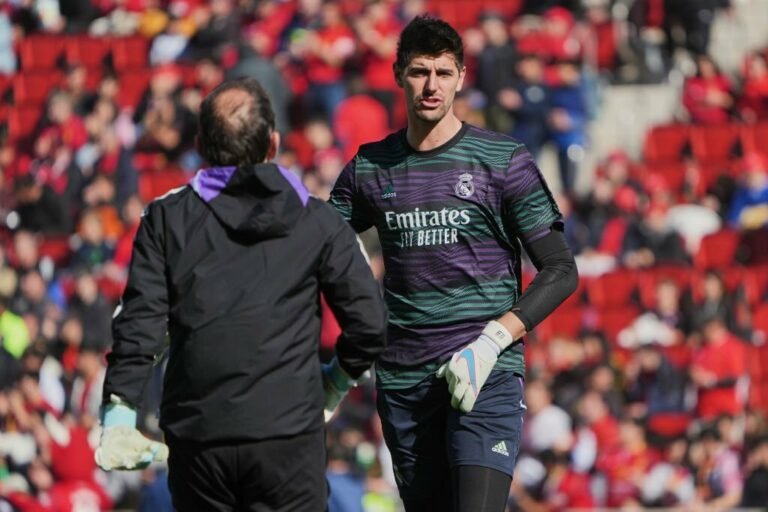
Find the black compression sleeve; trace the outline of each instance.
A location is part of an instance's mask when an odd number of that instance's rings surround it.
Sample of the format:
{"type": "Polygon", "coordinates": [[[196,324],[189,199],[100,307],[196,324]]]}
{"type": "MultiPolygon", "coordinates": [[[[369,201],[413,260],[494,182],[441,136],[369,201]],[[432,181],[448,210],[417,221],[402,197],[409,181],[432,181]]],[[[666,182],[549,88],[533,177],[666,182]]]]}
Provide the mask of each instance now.
{"type": "Polygon", "coordinates": [[[575,261],[566,241],[560,223],[554,225],[548,234],[533,241],[524,243],[525,249],[538,272],[517,303],[512,310],[521,320],[529,332],[546,317],[570,295],[575,291],[578,283],[578,275],[575,261]]]}

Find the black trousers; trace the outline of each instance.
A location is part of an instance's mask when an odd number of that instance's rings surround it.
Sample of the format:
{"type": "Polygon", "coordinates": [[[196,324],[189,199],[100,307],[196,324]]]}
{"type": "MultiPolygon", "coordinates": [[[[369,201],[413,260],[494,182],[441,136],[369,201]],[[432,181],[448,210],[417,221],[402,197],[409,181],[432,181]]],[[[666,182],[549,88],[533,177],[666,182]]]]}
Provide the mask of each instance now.
{"type": "Polygon", "coordinates": [[[327,509],[328,490],[325,475],[326,456],[325,449],[325,432],[321,430],[288,438],[273,439],[254,442],[203,444],[166,437],[166,441],[169,446],[169,486],[174,506],[178,512],[321,512],[327,509]]]}

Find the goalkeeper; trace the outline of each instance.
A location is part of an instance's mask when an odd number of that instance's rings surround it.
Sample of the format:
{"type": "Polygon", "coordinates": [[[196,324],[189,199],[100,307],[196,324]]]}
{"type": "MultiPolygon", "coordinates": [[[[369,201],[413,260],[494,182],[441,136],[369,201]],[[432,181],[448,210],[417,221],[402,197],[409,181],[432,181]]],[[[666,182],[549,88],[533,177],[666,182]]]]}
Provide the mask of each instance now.
{"type": "Polygon", "coordinates": [[[575,290],[578,278],[573,257],[564,240],[562,218],[545,182],[527,149],[511,138],[463,123],[453,112],[453,100],[464,82],[463,45],[456,31],[441,20],[418,16],[406,26],[400,37],[394,71],[397,83],[405,92],[408,126],[380,141],[362,146],[340,175],[331,194],[331,202],[357,232],[376,226],[382,246],[386,270],[384,282],[389,315],[388,345],[376,364],[378,409],[386,442],[392,455],[398,487],[407,511],[501,512],[505,509],[520,438],[524,409],[523,379],[525,374],[523,337],[575,290]],[[539,272],[525,292],[521,292],[521,243],[539,272]]]}
{"type": "Polygon", "coordinates": [[[199,171],[189,184],[153,201],[146,209],[135,239],[127,288],[113,318],[114,347],[108,358],[102,417],[103,431],[95,459],[103,469],[137,469],[168,456],[169,482],[174,507],[181,512],[256,510],[314,512],[326,509],[324,406],[330,413],[353,379],[361,375],[384,348],[386,312],[380,291],[351,228],[328,204],[309,196],[296,176],[270,162],[280,145],[269,100],[256,79],[241,79],[220,85],[201,104],[198,150],[212,167],[199,171]],[[136,411],[155,360],[164,347],[166,331],[171,341],[159,419],[167,444],[149,440],[136,430],[136,411]],[[319,339],[321,290],[342,326],[334,362],[321,372],[317,351],[319,339]]]}

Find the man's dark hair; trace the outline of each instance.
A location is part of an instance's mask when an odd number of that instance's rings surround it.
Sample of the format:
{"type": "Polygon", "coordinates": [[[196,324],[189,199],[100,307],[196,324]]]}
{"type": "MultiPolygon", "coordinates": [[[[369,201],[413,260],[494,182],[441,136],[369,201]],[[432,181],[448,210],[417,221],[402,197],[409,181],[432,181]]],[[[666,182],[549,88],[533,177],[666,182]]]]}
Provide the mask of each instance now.
{"type": "Polygon", "coordinates": [[[241,78],[223,83],[213,90],[203,101],[200,109],[199,132],[199,150],[202,156],[212,166],[237,166],[263,163],[266,159],[270,144],[270,136],[274,129],[274,115],[269,97],[258,81],[253,78],[241,78]],[[228,93],[239,90],[241,94],[228,93]]]}
{"type": "Polygon", "coordinates": [[[402,31],[398,44],[396,59],[393,68],[396,75],[400,75],[414,56],[424,55],[431,56],[438,56],[446,52],[453,55],[459,67],[463,67],[464,57],[463,41],[454,28],[444,21],[427,15],[422,15],[414,18],[402,31]]]}

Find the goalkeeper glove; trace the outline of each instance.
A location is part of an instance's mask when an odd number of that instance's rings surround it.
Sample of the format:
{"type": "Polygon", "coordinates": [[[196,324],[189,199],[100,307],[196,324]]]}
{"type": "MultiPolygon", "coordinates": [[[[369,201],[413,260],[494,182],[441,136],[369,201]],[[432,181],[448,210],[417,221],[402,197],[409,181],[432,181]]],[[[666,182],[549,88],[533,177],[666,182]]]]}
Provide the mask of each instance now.
{"type": "Polygon", "coordinates": [[[107,471],[112,470],[133,470],[144,469],[154,461],[164,462],[168,456],[168,448],[165,444],[148,439],[136,429],[137,411],[113,395],[110,403],[103,408],[102,431],[99,445],[95,453],[95,459],[98,466],[107,471]]]}
{"type": "Polygon", "coordinates": [[[340,402],[351,388],[356,386],[356,382],[339,366],[338,361],[335,356],[330,362],[322,366],[322,381],[325,394],[324,417],[326,423],[333,417],[340,402]]]}
{"type": "Polygon", "coordinates": [[[438,378],[446,377],[449,391],[452,396],[451,406],[466,413],[471,411],[482,388],[493,368],[501,351],[514,341],[512,336],[502,324],[496,321],[490,321],[478,338],[463,349],[452,356],[450,360],[441,366],[436,373],[438,378]]]}

